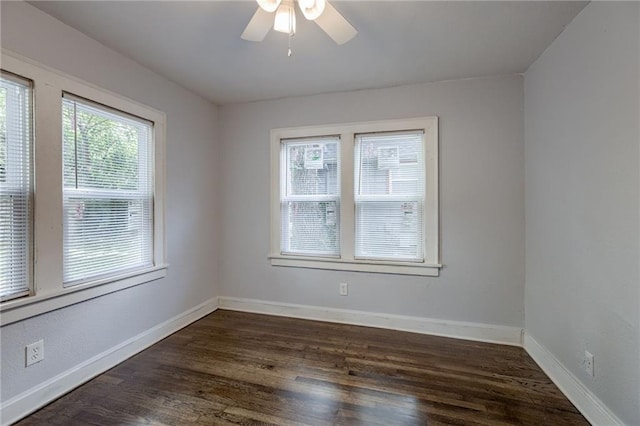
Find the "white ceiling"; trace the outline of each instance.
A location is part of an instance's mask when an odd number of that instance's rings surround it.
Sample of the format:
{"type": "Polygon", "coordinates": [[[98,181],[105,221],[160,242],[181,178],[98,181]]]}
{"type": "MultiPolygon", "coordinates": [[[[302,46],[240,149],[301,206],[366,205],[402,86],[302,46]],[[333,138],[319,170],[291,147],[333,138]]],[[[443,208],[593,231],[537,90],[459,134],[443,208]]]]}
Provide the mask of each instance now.
{"type": "Polygon", "coordinates": [[[258,6],[255,0],[235,1],[30,1],[33,5],[106,45],[218,104],[224,104],[339,91],[386,87],[414,83],[524,72],[586,4],[586,2],[518,2],[336,1],[332,3],[360,33],[346,45],[338,46],[315,24],[299,17],[297,34],[293,39],[293,57],[287,57],[287,35],[271,31],[262,43],[243,41],[240,36],[258,6]]]}

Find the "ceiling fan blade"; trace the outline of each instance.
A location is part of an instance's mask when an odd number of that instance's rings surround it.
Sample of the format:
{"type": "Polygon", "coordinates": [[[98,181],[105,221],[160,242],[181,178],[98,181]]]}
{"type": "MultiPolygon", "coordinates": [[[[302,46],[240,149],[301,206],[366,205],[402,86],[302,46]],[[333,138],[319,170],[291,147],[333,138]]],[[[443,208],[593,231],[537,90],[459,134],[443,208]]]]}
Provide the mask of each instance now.
{"type": "Polygon", "coordinates": [[[357,31],[327,0],[324,11],[315,21],[339,46],[351,40],[357,33],[357,31]]]}
{"type": "Polygon", "coordinates": [[[273,24],[273,18],[272,13],[267,12],[259,7],[258,8],[242,34],[241,38],[245,40],[258,42],[263,41],[273,24]]]}

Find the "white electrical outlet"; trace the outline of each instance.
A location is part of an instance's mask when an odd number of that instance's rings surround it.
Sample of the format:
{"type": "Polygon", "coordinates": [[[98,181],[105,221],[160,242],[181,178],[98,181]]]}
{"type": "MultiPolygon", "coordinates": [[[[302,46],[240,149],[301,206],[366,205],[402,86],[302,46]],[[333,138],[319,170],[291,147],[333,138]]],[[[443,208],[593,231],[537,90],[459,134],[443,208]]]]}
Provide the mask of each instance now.
{"type": "Polygon", "coordinates": [[[585,350],[583,363],[585,371],[592,377],[594,377],[594,357],[591,353],[586,350],[585,350]]]}
{"type": "Polygon", "coordinates": [[[339,294],[342,296],[347,296],[348,294],[348,283],[340,283],[339,288],[339,294]]]}
{"type": "Polygon", "coordinates": [[[27,367],[35,363],[41,362],[44,358],[44,343],[42,339],[36,342],[26,346],[25,350],[26,362],[27,367]]]}

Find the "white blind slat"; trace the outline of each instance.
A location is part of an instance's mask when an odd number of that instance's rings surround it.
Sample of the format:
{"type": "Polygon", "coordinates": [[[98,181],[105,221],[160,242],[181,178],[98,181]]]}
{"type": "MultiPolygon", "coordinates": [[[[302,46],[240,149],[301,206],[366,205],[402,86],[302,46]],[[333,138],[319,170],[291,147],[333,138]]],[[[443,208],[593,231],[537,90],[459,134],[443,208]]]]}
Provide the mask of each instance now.
{"type": "Polygon", "coordinates": [[[64,212],[63,272],[65,287],[134,269],[153,266],[153,199],[152,148],[153,128],[151,123],[66,94],[63,101],[64,212]]]}
{"type": "Polygon", "coordinates": [[[361,259],[405,261],[420,262],[424,260],[424,201],[425,187],[424,132],[408,131],[404,132],[365,134],[356,135],[356,150],[355,154],[356,176],[355,200],[356,204],[355,227],[355,257],[361,259]]]}
{"type": "Polygon", "coordinates": [[[328,256],[340,256],[340,217],[339,138],[335,136],[309,139],[291,139],[282,141],[281,162],[281,253],[286,254],[328,256]]]}
{"type": "Polygon", "coordinates": [[[31,159],[32,137],[31,127],[32,113],[32,91],[30,82],[19,77],[3,72],[0,78],[0,300],[5,300],[29,294],[30,289],[31,253],[31,159]]]}

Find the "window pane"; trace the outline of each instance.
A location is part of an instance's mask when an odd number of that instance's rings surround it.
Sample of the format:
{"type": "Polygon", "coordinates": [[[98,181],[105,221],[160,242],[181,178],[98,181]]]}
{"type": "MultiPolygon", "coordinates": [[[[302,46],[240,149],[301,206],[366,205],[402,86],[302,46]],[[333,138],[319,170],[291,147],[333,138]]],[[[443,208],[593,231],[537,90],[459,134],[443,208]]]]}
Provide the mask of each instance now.
{"type": "Polygon", "coordinates": [[[111,271],[124,270],[151,265],[151,253],[149,249],[152,245],[151,236],[150,204],[147,200],[96,198],[84,198],[68,196],[65,200],[66,245],[64,250],[65,262],[65,276],[72,280],[78,277],[97,276],[111,271]]]}
{"type": "Polygon", "coordinates": [[[284,253],[307,255],[339,255],[339,205],[338,201],[317,202],[313,201],[309,202],[296,201],[284,203],[283,212],[282,234],[283,238],[282,245],[284,253]]]}
{"type": "Polygon", "coordinates": [[[152,124],[132,117],[73,99],[63,99],[64,213],[64,281],[66,286],[128,270],[153,266],[152,124]]]}
{"type": "Polygon", "coordinates": [[[423,256],[423,247],[421,235],[423,213],[421,204],[417,202],[395,202],[357,202],[356,213],[357,228],[356,233],[356,255],[361,258],[400,260],[421,260],[423,256]]]}
{"type": "Polygon", "coordinates": [[[339,195],[338,171],[338,141],[323,142],[319,141],[311,142],[286,142],[287,158],[287,195],[339,195]]]}
{"type": "Polygon", "coordinates": [[[356,191],[356,257],[367,259],[379,259],[413,261],[422,261],[424,257],[424,248],[423,205],[425,182],[423,132],[403,132],[356,135],[356,168],[357,172],[356,191]]]}
{"type": "Polygon", "coordinates": [[[357,140],[360,162],[357,166],[360,171],[359,175],[358,190],[358,195],[379,195],[422,194],[424,190],[423,141],[423,134],[392,134],[358,135],[357,140]]]}
{"type": "Polygon", "coordinates": [[[285,169],[282,174],[285,180],[281,197],[282,231],[281,252],[291,254],[336,256],[340,255],[339,236],[339,202],[340,198],[339,165],[339,141],[337,137],[327,137],[313,139],[291,140],[283,142],[283,165],[285,169]]]}
{"type": "Polygon", "coordinates": [[[31,251],[30,247],[31,225],[31,159],[30,152],[32,143],[31,130],[31,85],[28,81],[3,73],[0,82],[0,301],[28,294],[30,287],[30,279],[31,251]]]}
{"type": "Polygon", "coordinates": [[[147,180],[144,174],[148,174],[148,162],[141,162],[139,149],[149,149],[146,144],[140,144],[140,140],[149,140],[151,127],[95,107],[64,99],[63,108],[64,170],[64,187],[134,190],[139,189],[140,185],[145,185],[147,180]]]}

